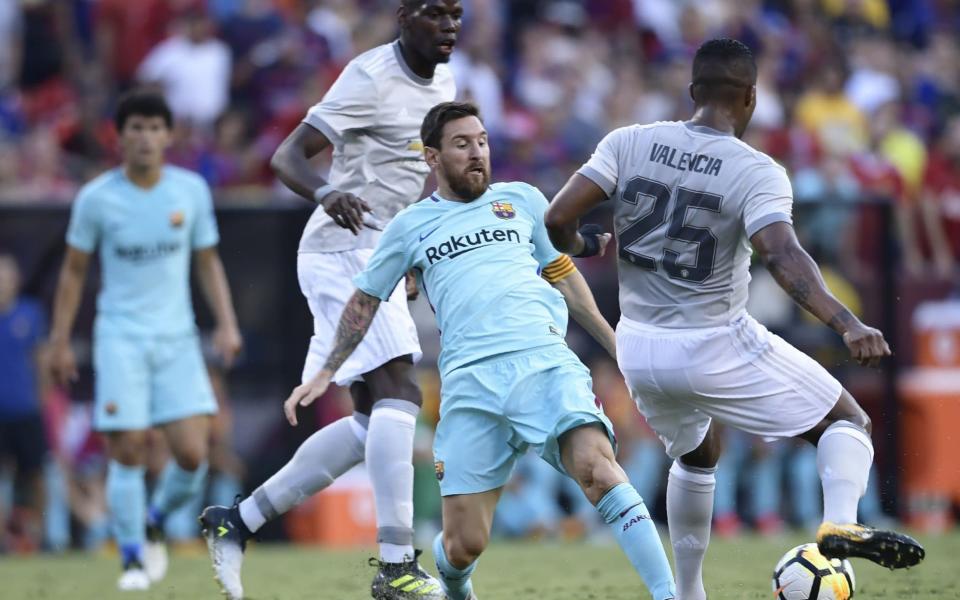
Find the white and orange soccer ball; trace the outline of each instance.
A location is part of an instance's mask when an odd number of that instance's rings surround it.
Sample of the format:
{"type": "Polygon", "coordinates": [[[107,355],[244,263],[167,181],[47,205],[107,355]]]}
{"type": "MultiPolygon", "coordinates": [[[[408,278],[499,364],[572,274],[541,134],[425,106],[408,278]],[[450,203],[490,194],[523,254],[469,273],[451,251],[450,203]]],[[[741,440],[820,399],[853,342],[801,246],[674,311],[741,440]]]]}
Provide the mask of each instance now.
{"type": "Polygon", "coordinates": [[[784,554],[774,569],[772,584],[775,600],[848,600],[854,597],[855,577],[851,564],[846,560],[828,559],[820,553],[815,543],[809,543],[795,547],[784,554]]]}

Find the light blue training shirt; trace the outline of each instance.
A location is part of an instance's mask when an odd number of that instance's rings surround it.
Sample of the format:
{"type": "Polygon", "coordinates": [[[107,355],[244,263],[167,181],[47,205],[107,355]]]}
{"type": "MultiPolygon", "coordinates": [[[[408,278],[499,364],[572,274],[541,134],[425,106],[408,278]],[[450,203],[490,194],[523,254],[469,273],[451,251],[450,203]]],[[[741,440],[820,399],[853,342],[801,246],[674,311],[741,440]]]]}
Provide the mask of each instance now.
{"type": "Polygon", "coordinates": [[[468,203],[448,201],[436,193],[402,210],[386,227],[365,270],[353,279],[357,288],[386,302],[403,275],[412,268],[417,272],[419,284],[434,310],[441,333],[440,374],[477,361],[502,354],[564,343],[568,315],[564,297],[540,276],[540,271],[561,256],[549,240],[543,219],[548,203],[542,193],[534,187],[521,182],[491,184],[483,195],[468,203]]]}
{"type": "Polygon", "coordinates": [[[111,169],[84,186],[73,205],[66,240],[69,245],[83,252],[91,253],[99,247],[102,283],[97,302],[96,334],[172,337],[193,333],[196,329],[190,291],[190,263],[192,251],[215,246],[219,238],[209,186],[198,174],[173,166],[164,166],[160,181],[150,189],[139,188],[127,178],[122,168],[111,169]]]}

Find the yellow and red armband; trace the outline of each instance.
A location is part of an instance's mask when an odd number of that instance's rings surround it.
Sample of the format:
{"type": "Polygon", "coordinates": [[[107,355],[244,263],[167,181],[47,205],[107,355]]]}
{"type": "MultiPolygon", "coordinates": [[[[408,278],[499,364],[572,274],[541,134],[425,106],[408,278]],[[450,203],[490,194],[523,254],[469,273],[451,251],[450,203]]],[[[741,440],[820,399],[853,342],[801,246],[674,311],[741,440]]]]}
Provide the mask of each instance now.
{"type": "Polygon", "coordinates": [[[563,254],[544,268],[541,273],[542,277],[551,284],[556,283],[576,272],[576,266],[568,255],[563,254]]]}

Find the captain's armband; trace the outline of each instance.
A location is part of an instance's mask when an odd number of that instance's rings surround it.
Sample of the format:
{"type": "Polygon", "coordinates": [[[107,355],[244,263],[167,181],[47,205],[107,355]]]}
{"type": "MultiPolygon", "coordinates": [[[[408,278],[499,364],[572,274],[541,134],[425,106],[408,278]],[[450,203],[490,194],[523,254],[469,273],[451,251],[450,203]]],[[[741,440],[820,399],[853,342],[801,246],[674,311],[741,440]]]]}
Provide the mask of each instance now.
{"type": "Polygon", "coordinates": [[[548,282],[552,284],[556,283],[576,272],[576,267],[571,258],[567,255],[563,254],[544,268],[540,275],[548,282]]]}

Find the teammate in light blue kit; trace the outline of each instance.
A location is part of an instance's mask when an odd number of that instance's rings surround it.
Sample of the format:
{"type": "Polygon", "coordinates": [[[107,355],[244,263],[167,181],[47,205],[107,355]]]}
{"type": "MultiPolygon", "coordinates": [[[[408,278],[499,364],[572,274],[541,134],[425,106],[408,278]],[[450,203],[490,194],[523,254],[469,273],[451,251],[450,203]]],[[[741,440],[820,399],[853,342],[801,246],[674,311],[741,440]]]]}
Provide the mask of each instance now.
{"type": "MultiPolygon", "coordinates": [[[[569,258],[557,251],[550,242],[542,219],[548,203],[539,190],[521,182],[489,184],[489,151],[486,133],[473,104],[443,102],[427,114],[421,132],[427,161],[438,177],[438,192],[400,212],[385,230],[365,270],[353,280],[358,289],[341,315],[334,347],[321,372],[312,380],[296,388],[284,405],[289,419],[295,420],[296,407],[310,404],[325,391],[336,370],[358,345],[379,307],[410,268],[417,272],[419,285],[435,310],[441,333],[442,403],[434,450],[443,503],[444,530],[433,544],[442,583],[451,600],[475,599],[470,579],[478,558],[488,543],[494,509],[519,455],[530,447],[555,468],[575,479],[612,529],[625,552],[656,600],[675,597],[673,578],[660,539],[643,502],[615,460],[613,428],[594,396],[589,372],[564,343],[568,310],[612,354],[615,350],[614,332],[599,313],[586,283],[569,258]]],[[[594,237],[588,254],[601,252],[610,236],[594,237]]]]}
{"type": "Polygon", "coordinates": [[[124,164],[85,185],[74,204],[67,234],[67,250],[55,300],[51,366],[55,378],[65,385],[77,378],[76,363],[69,340],[91,254],[99,247],[102,281],[94,330],[95,428],[105,433],[110,457],[107,480],[107,500],[124,569],[117,586],[122,590],[142,590],[165,575],[167,560],[161,536],[163,517],[199,493],[205,481],[210,421],[216,405],[201,353],[190,294],[190,263],[195,258],[201,287],[218,322],[213,343],[228,364],[242,345],[228,285],[216,247],[219,240],[209,188],[197,174],[164,164],[164,154],[171,141],[172,115],[161,95],[134,92],[120,101],[116,118],[124,164]],[[155,425],[163,431],[174,458],[167,464],[148,507],[144,478],[147,430],[155,425]]]}

